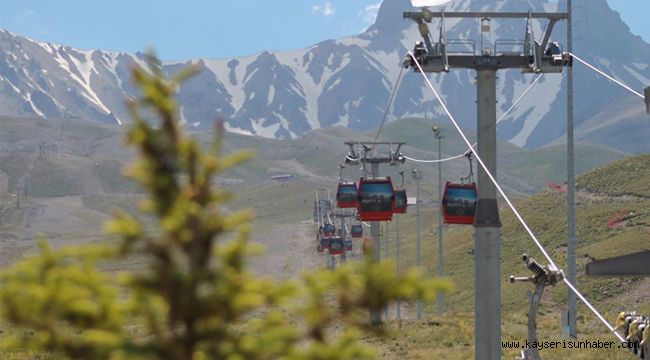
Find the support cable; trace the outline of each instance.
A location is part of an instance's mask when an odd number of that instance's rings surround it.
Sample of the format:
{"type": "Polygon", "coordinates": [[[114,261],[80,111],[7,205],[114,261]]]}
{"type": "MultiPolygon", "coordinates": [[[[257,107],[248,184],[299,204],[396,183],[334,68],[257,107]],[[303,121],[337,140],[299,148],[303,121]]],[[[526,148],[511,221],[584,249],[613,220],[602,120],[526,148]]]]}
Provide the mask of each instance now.
{"type": "Polygon", "coordinates": [[[448,161],[460,158],[466,155],[464,154],[460,154],[458,155],[442,159],[426,160],[417,159],[404,155],[402,155],[405,159],[413,162],[420,163],[439,163],[448,161]]]}
{"type": "Polygon", "coordinates": [[[630,87],[620,81],[619,81],[615,79],[611,76],[598,69],[594,66],[590,64],[576,55],[572,53],[569,53],[572,57],[582,63],[586,66],[615,83],[624,88],[630,92],[643,99],[645,99],[644,95],[634,90],[630,87]]]}
{"type": "Polygon", "coordinates": [[[394,85],[385,111],[383,119],[373,142],[377,142],[386,120],[389,113],[389,110],[392,103],[398,87],[399,87],[400,82],[404,68],[400,65],[400,72],[399,72],[397,80],[394,85]]]}
{"type": "MultiPolygon", "coordinates": [[[[448,109],[440,96],[433,86],[423,70],[418,60],[410,50],[407,55],[411,57],[424,79],[429,88],[431,89],[447,115],[462,138],[469,148],[474,154],[478,162],[489,178],[513,212],[535,244],[547,260],[551,266],[551,270],[560,270],[541,243],[537,238],[516,208],[509,198],[505,193],[474,148],[462,130],[453,116],[448,109]]],[[[567,279],[563,279],[567,285],[607,327],[621,342],[625,341],[620,334],[616,333],[611,325],[567,279]]]]}
{"type": "Polygon", "coordinates": [[[515,106],[523,99],[532,88],[540,79],[544,74],[540,73],[529,86],[518,98],[506,111],[496,122],[496,124],[497,124],[502,121],[515,106]]]}
{"type": "MultiPolygon", "coordinates": [[[[500,117],[496,122],[496,124],[502,121],[527,94],[538,81],[542,76],[544,74],[539,74],[529,86],[515,101],[500,117]]],[[[457,159],[467,155],[468,151],[465,152],[465,153],[450,157],[442,159],[426,160],[422,160],[409,157],[404,155],[404,159],[418,163],[439,163],[457,159]]],[[[477,142],[472,145],[477,147],[477,142]]]]}

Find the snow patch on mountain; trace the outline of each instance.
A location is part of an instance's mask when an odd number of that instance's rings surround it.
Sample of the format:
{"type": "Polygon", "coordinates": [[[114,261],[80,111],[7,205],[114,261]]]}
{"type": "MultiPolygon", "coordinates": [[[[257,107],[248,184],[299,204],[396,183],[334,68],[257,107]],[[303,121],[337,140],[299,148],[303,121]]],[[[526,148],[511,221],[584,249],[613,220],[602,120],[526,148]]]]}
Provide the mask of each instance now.
{"type": "MultiPolygon", "coordinates": [[[[401,12],[412,8],[409,0],[384,0],[378,12],[376,22],[361,34],[336,40],[327,40],[304,49],[278,52],[265,51],[248,56],[228,59],[163,62],[163,70],[172,75],[191,62],[204,71],[182,85],[179,94],[182,122],[202,130],[210,129],[213,119],[226,119],[226,130],[242,134],[281,138],[295,138],[310,130],[337,125],[363,131],[379,126],[405,56],[421,38],[416,23],[402,17],[401,12]]],[[[0,85],[5,91],[0,94],[1,111],[8,111],[8,115],[29,115],[51,117],[73,116],[114,123],[129,116],[122,99],[136,97],[139,92],[129,79],[131,65],[136,64],[147,70],[145,55],[83,50],[31,40],[0,29],[0,85]]],[[[650,46],[633,36],[604,0],[574,0],[576,4],[575,16],[599,21],[585,21],[576,29],[576,54],[636,89],[650,82],[650,46]],[[604,41],[609,35],[617,41],[604,41]]],[[[542,146],[563,135],[566,127],[547,113],[564,113],[565,100],[561,96],[561,75],[550,74],[542,79],[499,127],[500,138],[528,146],[542,146]]],[[[474,71],[454,69],[448,73],[426,75],[464,128],[474,128],[476,116],[474,71]]],[[[420,75],[406,69],[388,115],[388,120],[434,113],[441,121],[446,116],[420,75]]],[[[624,92],[579,64],[574,69],[576,76],[576,102],[576,120],[591,118],[624,92]]],[[[542,0],[452,0],[432,10],[459,11],[558,11],[558,2],[542,0]]],[[[498,72],[498,109],[502,114],[526,88],[534,77],[520,75],[511,70],[498,72]]],[[[445,19],[447,39],[474,40],[479,47],[479,22],[475,19],[445,19]]],[[[492,23],[493,39],[522,39],[526,21],[494,19],[492,23]]],[[[564,22],[558,22],[551,40],[563,42],[565,31],[564,22]]],[[[536,38],[540,38],[547,22],[534,20],[533,25],[536,38]]],[[[439,21],[435,19],[429,26],[434,41],[438,39],[439,21]]],[[[468,50],[468,46],[450,45],[449,51],[468,50]]]]}
{"type": "Polygon", "coordinates": [[[231,127],[228,123],[224,123],[224,128],[228,131],[230,132],[248,136],[253,136],[255,135],[251,132],[247,130],[242,129],[232,126],[231,127]]]}
{"type": "Polygon", "coordinates": [[[45,118],[45,116],[41,110],[36,106],[32,100],[32,94],[27,92],[26,99],[29,103],[31,107],[37,115],[43,118],[45,118]]]}
{"type": "Polygon", "coordinates": [[[21,90],[12,83],[9,79],[3,78],[2,77],[2,81],[6,81],[12,88],[16,93],[22,95],[22,94],[21,90]]]}
{"type": "Polygon", "coordinates": [[[280,129],[281,123],[277,123],[266,126],[263,124],[268,120],[264,118],[258,119],[252,119],[252,126],[255,134],[264,137],[271,138],[275,138],[277,131],[280,129]]]}
{"type": "Polygon", "coordinates": [[[276,54],[276,58],[282,63],[291,67],[295,82],[299,85],[295,90],[302,95],[306,103],[306,107],[300,109],[306,118],[309,126],[311,130],[320,129],[321,127],[318,117],[318,97],[320,93],[318,85],[311,75],[307,72],[307,66],[313,59],[313,54],[307,50],[307,55],[302,51],[285,52],[276,54]],[[310,60],[303,63],[299,60],[305,56],[309,56],[310,60]]]}
{"type": "Polygon", "coordinates": [[[123,87],[122,79],[118,76],[117,71],[118,61],[117,59],[119,55],[118,53],[102,53],[102,59],[105,62],[106,68],[109,72],[115,79],[120,89],[124,88],[123,87]]]}
{"type": "Polygon", "coordinates": [[[290,123],[288,119],[287,119],[281,114],[277,112],[273,111],[272,114],[279,118],[281,126],[281,128],[289,130],[288,131],[291,139],[295,139],[299,136],[294,132],[290,130],[290,123]]]}
{"type": "Polygon", "coordinates": [[[269,88],[267,99],[267,104],[269,104],[269,105],[274,101],[275,95],[275,88],[272,84],[269,88]]]}
{"type": "MultiPolygon", "coordinates": [[[[92,59],[92,51],[78,51],[83,56],[83,60],[79,60],[73,54],[72,56],[67,54],[63,46],[59,46],[56,50],[54,59],[62,69],[66,71],[72,79],[76,81],[82,88],[84,91],[80,94],[108,115],[111,113],[107,106],[103,103],[93,89],[91,82],[91,74],[93,73],[98,74],[94,67],[94,62],[92,59]],[[66,53],[68,60],[62,55],[66,53]],[[70,61],[75,68],[71,68],[70,61]]],[[[119,120],[116,121],[121,125],[119,120]]]]}
{"type": "Polygon", "coordinates": [[[204,60],[205,66],[214,74],[217,81],[223,85],[231,96],[230,104],[234,109],[235,113],[241,110],[247,96],[244,89],[243,83],[245,80],[246,70],[252,62],[256,60],[257,55],[253,55],[232,60],[225,59],[217,60],[204,60]]]}
{"type": "Polygon", "coordinates": [[[647,77],[635,70],[628,66],[624,64],[623,63],[623,67],[633,76],[640,82],[644,84],[650,84],[650,78],[647,77]]]}
{"type": "Polygon", "coordinates": [[[531,134],[535,129],[542,119],[551,109],[553,104],[561,93],[558,91],[548,91],[548,88],[555,89],[559,89],[562,83],[564,76],[553,75],[555,76],[545,76],[544,82],[549,85],[543,86],[533,86],[527,96],[535,100],[535,103],[522,104],[518,105],[511,114],[513,118],[518,118],[526,112],[532,110],[529,116],[523,120],[523,127],[520,132],[510,139],[510,142],[516,145],[524,147],[527,143],[531,134]]]}

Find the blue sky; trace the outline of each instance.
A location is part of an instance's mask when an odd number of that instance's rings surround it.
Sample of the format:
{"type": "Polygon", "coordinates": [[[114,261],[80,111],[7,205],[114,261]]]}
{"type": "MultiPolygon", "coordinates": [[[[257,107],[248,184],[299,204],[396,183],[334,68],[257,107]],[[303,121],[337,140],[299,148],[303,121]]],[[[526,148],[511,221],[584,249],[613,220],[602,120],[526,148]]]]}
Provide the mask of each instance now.
{"type": "MultiPolygon", "coordinates": [[[[324,40],[357,34],[371,24],[381,0],[183,0],[119,0],[105,1],[71,0],[0,0],[0,27],[39,40],[68,45],[84,49],[97,49],[134,52],[154,46],[162,59],[171,60],[203,57],[218,58],[251,54],[263,50],[287,50],[303,48],[324,40]]],[[[650,11],[650,0],[608,0],[610,6],[619,11],[634,33],[641,36],[650,44],[650,28],[644,24],[650,11]]]]}

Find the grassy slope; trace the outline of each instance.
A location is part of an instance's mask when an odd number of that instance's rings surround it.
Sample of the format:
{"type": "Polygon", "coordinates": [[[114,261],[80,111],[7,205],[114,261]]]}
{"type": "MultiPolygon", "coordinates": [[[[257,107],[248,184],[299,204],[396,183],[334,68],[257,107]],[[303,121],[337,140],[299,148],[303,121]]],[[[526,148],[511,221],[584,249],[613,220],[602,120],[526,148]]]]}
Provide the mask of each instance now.
{"type": "Polygon", "coordinates": [[[629,158],[622,161],[604,167],[602,170],[586,174],[579,179],[578,185],[593,192],[602,193],[613,195],[629,195],[647,198],[650,197],[650,193],[648,181],[650,178],[650,154],[647,154],[629,158]]]}
{"type": "MultiPolygon", "coordinates": [[[[578,181],[583,189],[578,194],[577,221],[578,227],[578,287],[611,322],[620,310],[635,310],[650,314],[650,299],[647,295],[650,284],[649,279],[621,278],[587,278],[584,274],[584,265],[590,260],[586,257],[602,258],[626,254],[650,248],[647,238],[650,231],[650,213],[635,218],[619,229],[608,229],[607,220],[622,209],[639,212],[647,211],[650,206],[650,188],[647,175],[648,167],[643,165],[649,156],[643,155],[613,163],[579,177],[578,181]],[[631,181],[628,189],[622,192],[618,186],[620,171],[636,167],[635,171],[625,173],[631,181]],[[634,193],[641,198],[619,197],[620,193],[634,193]]],[[[444,358],[451,359],[464,359],[473,357],[473,285],[472,229],[457,226],[447,228],[444,241],[446,272],[457,286],[455,292],[447,297],[448,316],[442,319],[433,316],[437,304],[430,304],[426,311],[432,324],[412,322],[393,335],[390,341],[377,343],[387,359],[402,356],[411,359],[444,358]]],[[[528,275],[520,259],[521,253],[527,253],[541,261],[543,257],[508,210],[502,210],[502,307],[504,340],[524,340],[526,335],[527,292],[533,288],[528,284],[510,284],[507,280],[509,275],[528,275]]],[[[518,202],[517,207],[558,265],[564,268],[566,263],[566,195],[557,192],[545,191],[530,198],[518,202]]],[[[545,292],[539,319],[540,339],[547,341],[562,340],[559,315],[564,305],[567,292],[566,287],[559,285],[545,292]]],[[[619,349],[582,351],[565,349],[544,351],[545,358],[554,359],[570,358],[574,359],[628,359],[630,354],[619,349]]],[[[584,306],[580,305],[579,330],[581,335],[580,340],[596,340],[609,341],[614,339],[607,330],[584,306]]],[[[437,235],[430,233],[432,210],[425,210],[423,214],[423,259],[427,273],[435,273],[437,261],[434,248],[437,235]]],[[[415,221],[412,212],[400,219],[402,234],[402,260],[408,266],[415,263],[415,221]]],[[[504,351],[504,356],[514,356],[515,351],[504,351]]],[[[395,241],[389,239],[391,250],[395,241]]]]}
{"type": "MultiPolygon", "coordinates": [[[[231,185],[238,196],[232,208],[253,207],[258,215],[257,229],[273,224],[311,219],[311,200],[316,186],[328,185],[333,189],[337,174],[331,173],[346,151],[341,142],[359,136],[348,129],[335,128],[313,132],[300,139],[284,142],[229,134],[226,138],[226,149],[256,148],[260,157],[227,177],[247,179],[243,184],[231,185]],[[273,183],[265,180],[272,174],[295,171],[317,175],[285,183],[273,183]]],[[[113,128],[76,122],[67,123],[59,133],[57,124],[2,118],[2,140],[11,143],[11,151],[2,150],[0,166],[10,177],[10,192],[18,180],[31,171],[40,171],[44,178],[56,173],[66,177],[70,167],[101,185],[101,194],[83,191],[82,200],[87,208],[107,213],[116,205],[133,211],[136,197],[114,195],[136,192],[130,183],[119,180],[120,165],[127,162],[132,154],[121,145],[121,137],[113,128]],[[47,152],[43,163],[55,168],[47,171],[37,162],[38,144],[43,142],[57,146],[47,152]],[[30,131],[33,125],[40,129],[37,135],[30,131]],[[94,169],[89,176],[86,169],[94,169]]],[[[633,198],[612,198],[605,195],[633,194],[639,197],[647,197],[647,156],[605,167],[578,179],[579,187],[590,190],[578,195],[579,270],[586,262],[585,254],[598,258],[623,254],[647,245],[647,217],[636,218],[623,229],[609,230],[604,223],[621,209],[641,211],[650,207],[650,200],[633,198]],[[629,180],[618,186],[622,177],[629,180]],[[601,194],[595,198],[590,192],[601,194]]],[[[395,340],[410,358],[430,358],[431,353],[440,358],[467,358],[471,356],[473,340],[472,310],[473,298],[473,268],[471,228],[450,226],[445,235],[446,270],[456,285],[456,291],[448,296],[448,308],[462,320],[430,326],[411,323],[395,340]]],[[[508,321],[504,328],[504,338],[523,339],[525,332],[526,293],[530,288],[524,284],[511,285],[505,281],[508,275],[527,273],[519,259],[523,251],[542,259],[507,210],[502,211],[503,224],[502,257],[504,320],[508,321]]],[[[514,190],[530,191],[563,173],[562,147],[527,151],[503,144],[499,162],[504,170],[499,176],[509,182],[514,190]]],[[[518,202],[520,209],[558,264],[565,264],[565,199],[563,194],[545,192],[518,202]]],[[[586,279],[579,277],[579,285],[600,309],[608,312],[610,317],[617,311],[630,308],[650,312],[646,289],[650,288],[646,280],[586,279]]],[[[403,135],[412,147],[406,149],[423,158],[435,157],[426,148],[431,146],[429,124],[418,120],[406,120],[388,124],[382,137],[399,140],[403,135]]],[[[422,209],[423,261],[426,271],[432,275],[436,268],[434,213],[430,205],[422,209]]],[[[547,294],[543,307],[547,313],[539,322],[542,334],[560,333],[557,315],[567,290],[560,286],[547,294]]],[[[578,171],[621,157],[621,153],[598,147],[578,146],[578,171]]],[[[403,263],[407,266],[415,263],[415,212],[410,208],[410,213],[401,217],[403,263]]],[[[583,310],[582,329],[589,329],[595,338],[609,339],[601,326],[583,310]]],[[[78,192],[78,186],[42,186],[44,197],[51,190],[67,196],[78,192]]],[[[466,165],[461,163],[446,165],[443,169],[452,179],[464,173],[466,165]]],[[[423,185],[423,196],[433,199],[434,186],[427,180],[423,185]]],[[[391,359],[396,354],[392,346],[382,342],[380,347],[391,359]]],[[[428,179],[434,178],[435,167],[421,167],[428,179]]],[[[453,155],[463,150],[460,145],[453,145],[444,155],[453,155]]],[[[411,182],[406,185],[410,195],[414,194],[415,184],[411,182]]],[[[391,257],[394,253],[394,235],[389,241],[391,257]]],[[[11,218],[21,219],[24,214],[12,211],[11,218]]],[[[434,313],[435,304],[430,304],[426,313],[434,313]]],[[[446,142],[452,143],[452,134],[448,129],[446,142]]],[[[347,174],[358,176],[358,170],[351,168],[347,174]]],[[[96,235],[101,229],[87,229],[96,235]]],[[[395,177],[395,168],[389,172],[395,177]]]]}

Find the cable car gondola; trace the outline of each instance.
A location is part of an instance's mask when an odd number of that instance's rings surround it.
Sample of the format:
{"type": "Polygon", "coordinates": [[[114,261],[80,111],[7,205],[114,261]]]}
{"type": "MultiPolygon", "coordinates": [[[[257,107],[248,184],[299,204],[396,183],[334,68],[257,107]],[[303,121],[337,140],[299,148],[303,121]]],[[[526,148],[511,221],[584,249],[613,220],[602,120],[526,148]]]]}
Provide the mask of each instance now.
{"type": "Polygon", "coordinates": [[[463,184],[447,182],[446,184],[442,201],[442,211],[445,224],[473,224],[474,222],[477,199],[477,191],[475,183],[467,184],[463,184]]]}
{"type": "Polygon", "coordinates": [[[344,250],[347,251],[353,251],[353,241],[351,239],[347,239],[345,240],[344,241],[344,250]]]}
{"type": "Polygon", "coordinates": [[[323,253],[326,249],[330,250],[331,238],[323,236],[320,236],[319,238],[318,251],[319,253],[323,253]]]}
{"type": "Polygon", "coordinates": [[[368,179],[361,177],[359,184],[357,198],[357,209],[359,217],[361,221],[388,221],[392,219],[395,196],[391,179],[390,177],[382,178],[368,179]]]}
{"type": "Polygon", "coordinates": [[[329,246],[329,254],[334,255],[339,255],[343,253],[344,249],[344,243],[342,238],[340,237],[334,237],[330,239],[329,246]]]}
{"type": "Polygon", "coordinates": [[[357,194],[358,190],[357,188],[357,184],[353,182],[342,182],[338,184],[336,196],[337,206],[339,208],[355,208],[357,205],[357,194]]]}
{"type": "Polygon", "coordinates": [[[461,178],[461,183],[454,183],[448,182],[446,183],[441,206],[445,224],[474,224],[477,200],[477,190],[476,185],[472,180],[473,178],[472,153],[468,151],[465,155],[469,163],[469,174],[465,177],[461,178]]]}
{"type": "Polygon", "coordinates": [[[407,196],[406,191],[405,189],[401,189],[399,190],[395,190],[395,203],[393,208],[393,212],[397,214],[405,214],[407,211],[407,196]]]}
{"type": "Polygon", "coordinates": [[[362,225],[358,224],[359,225],[352,225],[350,231],[352,239],[353,238],[361,238],[363,235],[363,230],[362,225]]]}
{"type": "Polygon", "coordinates": [[[335,235],[336,233],[336,229],[334,225],[332,224],[326,223],[322,228],[321,232],[323,236],[327,237],[331,237],[335,235]]]}

